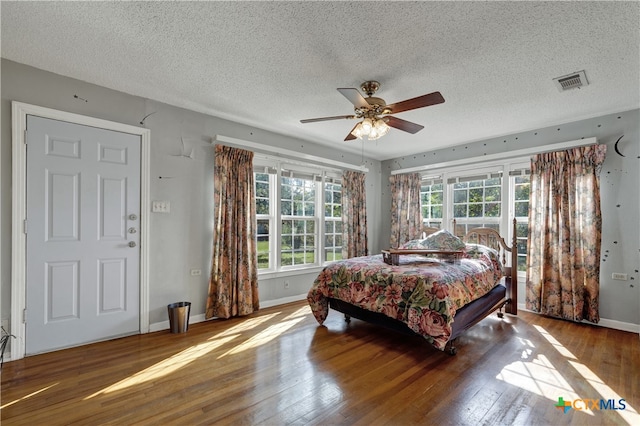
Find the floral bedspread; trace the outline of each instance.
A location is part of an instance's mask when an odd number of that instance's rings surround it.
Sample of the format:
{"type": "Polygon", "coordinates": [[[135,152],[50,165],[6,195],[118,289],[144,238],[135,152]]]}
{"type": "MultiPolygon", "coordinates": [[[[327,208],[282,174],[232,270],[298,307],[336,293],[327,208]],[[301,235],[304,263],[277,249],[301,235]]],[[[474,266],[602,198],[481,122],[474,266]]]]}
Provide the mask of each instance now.
{"type": "Polygon", "coordinates": [[[338,261],[329,265],[319,274],[308,294],[307,300],[317,321],[322,325],[328,314],[328,298],[335,298],[367,310],[381,313],[405,323],[415,332],[423,336],[438,349],[443,350],[451,334],[451,329],[457,309],[489,292],[498,282],[502,276],[502,269],[496,250],[480,245],[467,245],[463,258],[454,263],[418,255],[400,256],[400,264],[395,266],[384,263],[381,255],[367,256],[338,261]]]}

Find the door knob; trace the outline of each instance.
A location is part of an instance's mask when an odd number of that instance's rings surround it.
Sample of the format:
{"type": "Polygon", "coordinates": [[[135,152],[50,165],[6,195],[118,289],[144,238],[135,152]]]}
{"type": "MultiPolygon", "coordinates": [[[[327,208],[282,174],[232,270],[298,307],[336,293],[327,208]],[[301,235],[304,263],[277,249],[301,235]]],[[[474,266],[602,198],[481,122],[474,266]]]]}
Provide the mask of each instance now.
{"type": "Polygon", "coordinates": [[[128,246],[132,248],[136,247],[136,243],[134,241],[130,241],[128,244],[128,246]]]}

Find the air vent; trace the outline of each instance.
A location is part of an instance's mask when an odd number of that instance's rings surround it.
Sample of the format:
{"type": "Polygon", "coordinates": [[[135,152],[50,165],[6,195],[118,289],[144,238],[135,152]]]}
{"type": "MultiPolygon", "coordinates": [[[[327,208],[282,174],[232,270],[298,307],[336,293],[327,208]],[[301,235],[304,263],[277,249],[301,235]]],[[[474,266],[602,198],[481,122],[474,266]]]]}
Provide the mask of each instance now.
{"type": "Polygon", "coordinates": [[[559,91],[565,91],[570,89],[579,88],[588,85],[588,82],[586,77],[585,70],[581,71],[553,79],[559,91]]]}

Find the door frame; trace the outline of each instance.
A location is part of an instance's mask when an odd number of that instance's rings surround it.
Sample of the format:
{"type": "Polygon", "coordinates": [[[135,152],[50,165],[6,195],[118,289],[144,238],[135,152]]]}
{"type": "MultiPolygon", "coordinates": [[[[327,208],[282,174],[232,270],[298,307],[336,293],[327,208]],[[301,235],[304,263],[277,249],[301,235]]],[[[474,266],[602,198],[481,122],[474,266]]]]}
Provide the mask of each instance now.
{"type": "Polygon", "coordinates": [[[26,299],[26,236],[25,232],[26,208],[26,134],[27,114],[77,124],[137,135],[141,138],[140,175],[140,259],[139,280],[140,302],[140,333],[149,333],[149,220],[148,216],[150,201],[150,130],[148,129],[34,105],[12,101],[12,200],[11,285],[11,332],[16,338],[11,341],[11,360],[24,359],[26,351],[26,330],[25,319],[26,299]]]}

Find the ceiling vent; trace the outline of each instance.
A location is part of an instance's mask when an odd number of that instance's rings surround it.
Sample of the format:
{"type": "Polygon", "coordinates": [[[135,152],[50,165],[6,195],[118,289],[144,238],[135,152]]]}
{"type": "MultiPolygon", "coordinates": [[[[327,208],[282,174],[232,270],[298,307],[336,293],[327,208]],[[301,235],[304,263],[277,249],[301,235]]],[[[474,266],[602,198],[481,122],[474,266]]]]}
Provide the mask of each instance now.
{"type": "Polygon", "coordinates": [[[579,88],[588,85],[588,83],[585,72],[584,70],[556,78],[553,79],[559,91],[565,91],[570,89],[579,88]]]}

